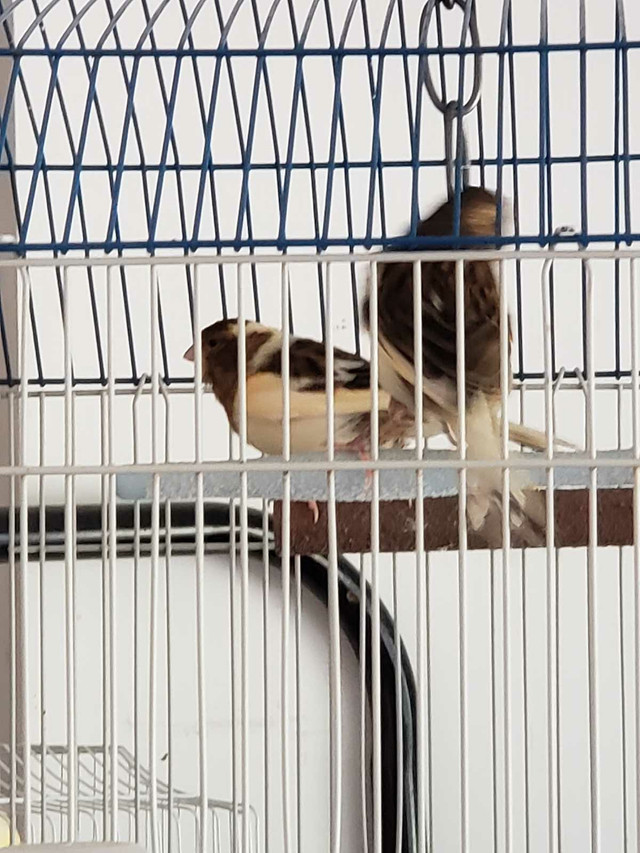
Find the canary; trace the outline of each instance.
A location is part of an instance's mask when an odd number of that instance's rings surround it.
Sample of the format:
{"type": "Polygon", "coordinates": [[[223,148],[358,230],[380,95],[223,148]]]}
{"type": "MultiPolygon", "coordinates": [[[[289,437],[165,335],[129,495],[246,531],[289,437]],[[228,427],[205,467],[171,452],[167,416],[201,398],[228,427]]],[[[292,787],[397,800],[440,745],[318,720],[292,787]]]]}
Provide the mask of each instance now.
{"type": "MultiPolygon", "coordinates": [[[[492,263],[487,261],[464,261],[464,299],[466,455],[468,459],[493,461],[501,458],[500,307],[500,291],[492,263]]],[[[454,261],[421,262],[423,411],[426,433],[445,432],[458,444],[457,346],[456,339],[456,269],[454,261]]],[[[402,406],[414,412],[415,397],[413,265],[407,262],[387,263],[379,262],[376,284],[378,303],[378,344],[380,385],[402,406]]],[[[467,516],[472,529],[482,531],[489,547],[497,547],[500,541],[502,477],[501,470],[494,466],[486,469],[469,469],[467,476],[467,516]]],[[[546,524],[544,495],[529,485],[524,477],[511,472],[510,520],[520,531],[521,540],[529,544],[542,544],[546,524]]],[[[496,235],[497,201],[494,194],[481,188],[469,187],[462,191],[460,207],[460,236],[488,236],[496,235]]],[[[418,225],[417,236],[454,237],[454,200],[449,199],[418,225]]],[[[537,430],[509,423],[509,438],[537,451],[546,447],[546,436],[537,430]]],[[[363,307],[365,326],[370,326],[370,294],[366,295],[363,307]]],[[[509,359],[512,338],[509,325],[509,359]]],[[[455,248],[450,243],[438,249],[455,248]]]]}
{"type": "MultiPolygon", "coordinates": [[[[264,454],[277,455],[283,452],[283,420],[282,331],[255,322],[246,321],[246,409],[248,442],[264,454]]],[[[295,454],[327,451],[326,353],[324,344],[315,340],[291,336],[289,346],[290,453],[295,454]]],[[[360,356],[335,348],[333,354],[334,448],[356,451],[363,459],[369,459],[372,398],[369,363],[360,356]]],[[[239,324],[236,318],[217,321],[201,332],[202,362],[202,378],[222,405],[233,429],[239,433],[238,336],[239,324]]],[[[413,430],[413,416],[400,407],[389,413],[390,395],[381,390],[379,394],[379,439],[381,447],[403,444],[413,430]]],[[[184,353],[185,360],[194,361],[194,346],[184,353]]],[[[316,521],[318,506],[312,504],[316,521]]]]}

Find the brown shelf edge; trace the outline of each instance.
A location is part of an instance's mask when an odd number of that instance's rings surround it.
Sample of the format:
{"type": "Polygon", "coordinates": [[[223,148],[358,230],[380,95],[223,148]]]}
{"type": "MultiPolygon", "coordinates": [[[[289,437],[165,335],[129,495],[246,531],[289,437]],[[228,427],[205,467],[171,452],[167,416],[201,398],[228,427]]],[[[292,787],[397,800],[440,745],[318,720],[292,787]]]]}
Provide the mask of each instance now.
{"type": "MultiPolygon", "coordinates": [[[[598,546],[621,546],[633,544],[633,488],[611,488],[597,490],[598,546]]],[[[555,546],[565,548],[585,547],[589,542],[589,489],[559,489],[555,493],[555,546]]],[[[380,552],[410,552],[415,550],[415,508],[413,500],[380,501],[379,510],[380,552]]],[[[424,498],[424,546],[427,551],[458,550],[458,497],[454,496],[424,498]]],[[[314,526],[312,512],[305,502],[291,502],[290,519],[290,547],[292,555],[327,555],[328,549],[327,502],[319,503],[319,520],[314,526]]],[[[367,502],[338,502],[336,506],[338,549],[340,553],[365,553],[371,551],[371,504],[367,502]]],[[[277,551],[281,554],[282,536],[282,500],[274,503],[273,524],[277,551]]],[[[469,532],[468,549],[475,550],[485,548],[481,537],[469,532]]],[[[512,534],[512,548],[522,547],[514,530],[512,534]]]]}

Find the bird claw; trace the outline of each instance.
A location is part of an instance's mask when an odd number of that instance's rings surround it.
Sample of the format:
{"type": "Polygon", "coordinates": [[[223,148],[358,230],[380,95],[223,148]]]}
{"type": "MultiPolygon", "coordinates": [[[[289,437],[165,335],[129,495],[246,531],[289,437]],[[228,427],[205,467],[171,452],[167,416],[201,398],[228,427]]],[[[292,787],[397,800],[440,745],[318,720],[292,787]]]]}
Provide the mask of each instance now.
{"type": "MultiPolygon", "coordinates": [[[[361,461],[371,461],[371,457],[368,451],[364,445],[360,445],[355,449],[357,449],[358,457],[361,461]]],[[[365,488],[368,492],[371,489],[373,480],[373,469],[365,469],[365,488]]]]}
{"type": "Polygon", "coordinates": [[[369,491],[371,489],[373,480],[373,470],[367,469],[365,472],[365,490],[369,491]]]}
{"type": "Polygon", "coordinates": [[[316,525],[319,519],[319,509],[317,501],[308,501],[307,504],[308,508],[312,511],[313,517],[313,524],[316,525]]]}
{"type": "MultiPolygon", "coordinates": [[[[356,452],[360,461],[371,461],[371,458],[368,445],[366,441],[360,438],[357,438],[348,444],[338,446],[337,449],[350,451],[351,452],[356,452]]],[[[370,468],[365,471],[365,488],[370,489],[372,484],[373,476],[373,472],[370,468]]]]}

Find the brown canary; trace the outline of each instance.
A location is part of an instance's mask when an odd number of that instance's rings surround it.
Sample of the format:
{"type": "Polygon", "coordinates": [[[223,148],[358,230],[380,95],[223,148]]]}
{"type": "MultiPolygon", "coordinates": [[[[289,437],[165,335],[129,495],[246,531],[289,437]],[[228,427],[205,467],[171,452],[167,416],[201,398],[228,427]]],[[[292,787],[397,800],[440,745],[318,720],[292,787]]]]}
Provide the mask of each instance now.
{"type": "MultiPolygon", "coordinates": [[[[487,261],[464,261],[464,299],[466,454],[468,459],[493,461],[501,458],[500,307],[500,291],[493,264],[487,261]]],[[[445,432],[457,443],[458,425],[456,318],[456,278],[454,261],[421,262],[423,411],[426,433],[445,432]]],[[[379,382],[399,405],[413,411],[415,400],[413,266],[408,262],[381,263],[377,266],[379,382]]],[[[467,476],[467,514],[472,529],[481,531],[490,548],[500,545],[502,474],[497,465],[486,469],[469,469],[467,476]]],[[[545,503],[543,494],[528,484],[524,477],[512,471],[510,482],[510,516],[512,525],[519,530],[521,540],[529,544],[542,543],[545,533],[545,503]]],[[[496,236],[497,202],[494,193],[476,187],[462,190],[460,210],[460,236],[496,236]]],[[[452,198],[438,207],[432,215],[418,224],[417,236],[454,237],[454,202],[452,198]]],[[[509,423],[509,439],[537,450],[546,449],[546,436],[537,430],[509,423]]],[[[368,294],[364,304],[365,325],[369,326],[370,303],[368,294]]],[[[441,249],[455,248],[450,244],[437,247],[441,249]]],[[[509,327],[509,357],[511,346],[511,331],[509,327]]]]}

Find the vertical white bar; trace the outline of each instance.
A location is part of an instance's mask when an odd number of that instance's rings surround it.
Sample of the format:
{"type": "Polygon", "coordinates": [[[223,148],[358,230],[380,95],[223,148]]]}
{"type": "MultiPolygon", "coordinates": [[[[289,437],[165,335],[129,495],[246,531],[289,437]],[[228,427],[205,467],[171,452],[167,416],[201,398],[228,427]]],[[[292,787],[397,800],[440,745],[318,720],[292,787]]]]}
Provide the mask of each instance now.
{"type": "MultiPolygon", "coordinates": [[[[425,606],[426,602],[426,576],[424,554],[424,473],[422,467],[417,463],[416,475],[415,527],[416,531],[415,552],[416,585],[417,651],[417,739],[418,853],[423,853],[427,850],[426,827],[431,818],[426,812],[427,796],[426,767],[426,738],[427,715],[430,709],[425,701],[426,675],[425,666],[428,649],[425,606]]],[[[416,459],[418,463],[422,460],[424,437],[424,420],[422,324],[423,320],[421,262],[415,261],[412,266],[413,319],[414,331],[414,373],[415,377],[414,394],[416,444],[416,459]]]]}
{"type": "Polygon", "coordinates": [[[247,448],[247,365],[246,342],[246,314],[244,302],[244,276],[245,264],[238,264],[237,269],[237,293],[238,315],[238,418],[240,445],[240,461],[245,463],[247,448]]]}
{"type": "MultiPolygon", "coordinates": [[[[330,760],[331,782],[330,807],[330,853],[339,853],[341,837],[342,781],[341,767],[342,755],[341,689],[340,626],[338,587],[338,550],[337,533],[335,472],[332,468],[328,473],[328,537],[329,565],[328,588],[330,659],[329,672],[330,702],[330,760]]],[[[326,389],[327,411],[327,461],[332,465],[335,459],[334,389],[333,312],[333,280],[331,264],[326,264],[326,389]]]]}
{"type": "MultiPolygon", "coordinates": [[[[236,591],[237,555],[237,538],[236,503],[235,498],[230,501],[229,509],[230,515],[230,651],[231,673],[231,693],[230,697],[231,711],[231,728],[232,814],[231,818],[232,846],[233,853],[238,853],[239,847],[239,804],[238,781],[238,673],[236,639],[237,635],[236,591]]],[[[229,450],[229,459],[234,452],[233,443],[233,437],[230,435],[229,450]]]]}
{"type": "MultiPolygon", "coordinates": [[[[17,572],[17,547],[16,486],[19,475],[11,473],[0,477],[0,505],[9,511],[8,526],[8,546],[7,565],[0,569],[0,681],[2,685],[2,700],[0,704],[0,741],[9,745],[8,764],[3,770],[9,773],[4,777],[5,791],[9,798],[5,805],[10,820],[9,843],[15,842],[14,834],[23,830],[17,821],[17,776],[19,735],[18,730],[20,706],[24,704],[21,698],[18,672],[20,649],[18,614],[19,578],[17,572]]],[[[20,366],[20,304],[21,292],[16,267],[6,267],[0,275],[0,290],[6,335],[7,379],[13,369],[14,379],[18,377],[20,366]]],[[[20,451],[20,438],[16,430],[17,424],[15,406],[19,388],[7,385],[1,389],[7,395],[0,403],[0,464],[14,467],[20,451]]],[[[0,214],[5,224],[0,230],[6,233],[15,229],[8,222],[13,219],[13,204],[5,203],[0,214]]],[[[2,74],[0,86],[6,93],[6,80],[2,74]]],[[[6,36],[1,45],[7,46],[6,36]]],[[[5,202],[9,199],[5,190],[5,202]]],[[[12,133],[10,121],[8,131],[12,133]]],[[[10,184],[5,184],[7,192],[10,184]]]]}
{"type": "MultiPolygon", "coordinates": [[[[379,561],[380,536],[379,525],[380,503],[379,470],[374,467],[372,477],[371,526],[371,643],[372,677],[373,769],[373,853],[382,853],[382,820],[381,705],[380,613],[379,561]]],[[[379,385],[378,362],[378,308],[377,265],[374,261],[369,269],[372,285],[370,292],[370,324],[371,346],[370,373],[371,399],[371,443],[370,454],[374,464],[379,458],[379,385]]]]}
{"type": "MultiPolygon", "coordinates": [[[[510,852],[512,843],[511,834],[511,796],[512,792],[510,734],[510,580],[509,576],[510,536],[510,470],[508,466],[503,469],[502,486],[502,553],[504,606],[503,615],[504,709],[505,741],[504,749],[505,771],[505,849],[510,852]]],[[[503,459],[509,459],[509,421],[508,398],[510,384],[509,325],[507,291],[504,273],[504,261],[499,261],[500,314],[500,373],[501,395],[501,450],[503,459]]]]}
{"type": "MultiPolygon", "coordinates": [[[[629,852],[628,827],[628,779],[627,756],[628,730],[626,677],[627,677],[627,660],[625,652],[625,618],[624,577],[625,557],[623,547],[618,547],[618,571],[617,575],[618,589],[617,601],[618,643],[620,682],[620,725],[621,819],[622,836],[624,853],[629,852]]],[[[616,398],[617,402],[616,411],[616,448],[619,453],[623,450],[623,416],[624,386],[620,383],[617,388],[616,398]]]]}
{"type": "Polygon", "coordinates": [[[498,763],[497,714],[498,704],[496,670],[496,595],[496,553],[492,550],[490,554],[490,665],[491,688],[490,699],[491,723],[492,778],[492,848],[495,852],[499,849],[498,842],[498,763]]]}
{"type": "MultiPolygon", "coordinates": [[[[0,705],[0,741],[6,743],[12,740],[14,713],[17,709],[10,701],[11,691],[10,685],[15,674],[11,669],[13,661],[12,648],[18,655],[18,648],[11,642],[17,603],[11,585],[18,582],[10,556],[8,573],[5,566],[0,571],[0,681],[2,685],[2,701],[0,705]]],[[[6,334],[7,380],[13,367],[13,378],[17,378],[20,356],[19,333],[20,315],[18,273],[16,267],[12,265],[3,269],[0,274],[0,294],[6,334]]],[[[11,443],[20,440],[12,428],[14,393],[20,389],[7,385],[2,390],[8,394],[0,403],[0,464],[13,466],[16,462],[10,457],[19,451],[19,446],[11,443]]],[[[4,179],[2,183],[2,207],[0,211],[0,233],[4,242],[8,239],[13,242],[18,231],[11,180],[4,179]]],[[[15,534],[15,496],[16,475],[0,476],[0,507],[9,508],[13,521],[9,523],[9,532],[15,534]]],[[[15,29],[14,11],[6,9],[4,15],[5,24],[0,37],[0,45],[4,48],[10,47],[15,29]]],[[[3,102],[8,110],[10,70],[11,63],[3,63],[4,67],[0,73],[0,91],[3,102]]],[[[17,119],[15,110],[6,114],[7,149],[14,150],[17,119]]],[[[16,258],[14,253],[6,253],[4,258],[16,258]]],[[[16,704],[20,700],[16,692],[16,704]]],[[[15,546],[15,536],[11,544],[15,546]]]]}
{"type": "MultiPolygon", "coordinates": [[[[248,853],[249,847],[249,732],[248,709],[249,683],[248,634],[249,618],[249,588],[248,521],[248,491],[247,470],[242,470],[240,474],[240,545],[241,567],[241,676],[242,683],[241,694],[241,763],[242,817],[242,853],[248,853]]],[[[239,415],[240,457],[241,462],[245,463],[247,459],[247,361],[244,292],[244,271],[251,268],[244,263],[238,270],[238,316],[239,320],[238,341],[238,365],[240,405],[239,415]]]]}
{"type": "MultiPolygon", "coordinates": [[[[44,777],[44,768],[47,764],[48,736],[47,718],[48,714],[48,702],[47,675],[45,655],[47,644],[48,633],[45,627],[46,599],[45,593],[48,587],[45,580],[46,570],[46,477],[41,475],[39,494],[39,520],[40,542],[39,565],[40,587],[39,615],[40,627],[40,659],[41,663],[40,680],[40,728],[42,777],[44,777]]],[[[46,425],[46,396],[42,393],[39,397],[39,465],[46,465],[46,443],[45,439],[46,425]]],[[[41,840],[46,838],[46,823],[48,816],[49,801],[47,786],[43,784],[41,788],[41,819],[40,824],[41,840]]]]}
{"type": "MultiPolygon", "coordinates": [[[[467,474],[464,466],[460,469],[459,480],[459,501],[458,512],[459,534],[458,573],[459,613],[459,660],[460,745],[461,801],[461,852],[466,853],[468,841],[468,801],[467,750],[468,735],[467,731],[466,662],[466,586],[467,542],[466,500],[467,474]]],[[[455,263],[456,313],[457,393],[459,422],[459,454],[462,461],[466,460],[466,402],[464,292],[464,262],[458,259],[455,263]]]]}
{"type": "MultiPolygon", "coordinates": [[[[109,537],[108,552],[109,558],[109,662],[110,732],[109,736],[110,750],[110,822],[109,840],[118,842],[118,772],[117,687],[118,678],[117,667],[117,529],[116,502],[116,475],[112,472],[109,476],[109,519],[108,523],[109,537]]],[[[108,428],[108,457],[110,466],[115,463],[115,432],[114,428],[115,412],[115,335],[114,331],[115,297],[114,276],[116,272],[116,267],[108,267],[107,272],[107,330],[108,352],[107,420],[108,428]]]]}
{"type": "Polygon", "coordinates": [[[270,683],[268,675],[271,650],[270,638],[271,622],[269,615],[270,605],[270,566],[269,543],[269,508],[268,501],[264,500],[262,515],[262,551],[263,573],[263,636],[262,640],[263,654],[263,721],[264,743],[263,759],[264,771],[264,794],[263,848],[265,852],[269,847],[271,815],[271,805],[269,777],[271,765],[271,743],[269,719],[271,698],[270,683]]]}
{"type": "Polygon", "coordinates": [[[370,777],[370,767],[368,751],[367,726],[370,705],[367,688],[367,609],[366,605],[367,597],[367,586],[366,571],[364,555],[361,553],[359,560],[360,583],[359,588],[360,599],[359,614],[359,653],[360,675],[360,771],[361,821],[364,853],[369,853],[369,824],[367,816],[367,794],[370,777]]]}
{"type": "MultiPolygon", "coordinates": [[[[10,642],[11,650],[10,673],[11,682],[10,693],[10,822],[10,842],[15,845],[15,835],[17,828],[18,778],[18,755],[17,751],[18,737],[19,696],[18,689],[18,622],[17,611],[18,581],[16,565],[16,477],[12,474],[10,479],[9,494],[9,561],[10,583],[10,642]]],[[[11,392],[9,396],[9,433],[10,439],[9,460],[10,466],[15,467],[19,449],[16,443],[15,395],[11,392]]]]}
{"type": "Polygon", "coordinates": [[[295,594],[295,683],[296,687],[295,706],[296,734],[296,816],[297,850],[302,851],[303,841],[302,826],[303,822],[302,807],[302,742],[303,738],[302,727],[302,667],[301,663],[302,655],[302,592],[301,569],[301,558],[296,554],[294,558],[295,594]]]}
{"type": "Polygon", "coordinates": [[[173,778],[174,758],[174,742],[173,731],[174,703],[172,669],[173,664],[172,645],[172,608],[171,604],[173,599],[172,572],[172,522],[171,499],[166,499],[164,504],[165,516],[165,579],[166,613],[165,621],[166,627],[167,681],[167,783],[168,788],[167,797],[167,842],[166,847],[167,853],[173,853],[174,846],[173,841],[172,824],[175,813],[175,791],[173,778]]]}
{"type": "Polygon", "coordinates": [[[530,735],[529,722],[529,688],[527,646],[528,639],[527,620],[527,590],[526,579],[527,575],[526,564],[526,550],[522,550],[520,556],[520,602],[522,634],[521,643],[522,660],[521,664],[522,672],[522,721],[523,743],[523,797],[524,817],[525,849],[529,851],[531,846],[530,835],[531,826],[530,815],[530,768],[529,753],[530,749],[529,740],[530,735]]]}
{"type": "MultiPolygon", "coordinates": [[[[196,474],[196,566],[197,654],[198,735],[199,751],[198,759],[199,771],[199,788],[200,824],[199,847],[200,853],[205,853],[209,844],[207,815],[208,803],[207,720],[206,688],[205,629],[204,600],[205,596],[204,573],[204,493],[203,472],[198,470],[196,474]]],[[[202,384],[203,369],[202,364],[201,321],[200,266],[194,265],[194,353],[195,461],[197,466],[202,463],[202,384]]]]}
{"type": "Polygon", "coordinates": [[[551,297],[548,276],[552,261],[545,261],[542,274],[542,292],[544,347],[544,401],[547,442],[546,454],[550,464],[547,470],[546,512],[547,520],[547,538],[546,547],[547,569],[546,585],[547,601],[546,623],[547,645],[547,742],[549,833],[548,843],[550,853],[559,848],[560,840],[559,836],[560,830],[558,810],[558,736],[555,709],[558,698],[555,648],[557,642],[555,617],[556,609],[556,569],[554,469],[553,462],[555,419],[553,383],[553,365],[551,331],[551,297]]]}
{"type": "Polygon", "coordinates": [[[634,598],[633,606],[634,614],[633,620],[634,628],[634,675],[635,763],[635,824],[636,848],[640,846],[640,347],[639,336],[640,328],[639,305],[636,276],[636,259],[631,259],[630,265],[631,335],[632,382],[632,419],[634,470],[633,507],[633,576],[634,598]]]}
{"type": "Polygon", "coordinates": [[[546,455],[550,463],[546,470],[546,604],[547,690],[546,725],[547,729],[548,801],[548,843],[550,853],[559,849],[558,778],[558,735],[555,710],[558,699],[555,649],[557,641],[556,626],[556,575],[554,469],[553,465],[555,420],[554,399],[554,379],[552,373],[552,340],[549,272],[553,261],[545,261],[542,274],[544,351],[544,387],[546,436],[547,440],[546,455]]]}
{"type": "Polygon", "coordinates": [[[426,839],[428,851],[433,851],[434,847],[433,840],[433,825],[434,821],[433,798],[433,760],[432,721],[431,710],[433,706],[432,691],[431,662],[432,658],[431,651],[433,647],[431,633],[431,610],[430,606],[431,592],[430,553],[426,550],[425,555],[426,598],[425,603],[425,611],[427,623],[425,639],[426,643],[426,703],[425,707],[426,719],[427,763],[426,771],[427,777],[426,781],[427,791],[426,791],[428,810],[427,834],[426,839]]]}
{"type": "MultiPolygon", "coordinates": [[[[109,748],[109,644],[108,637],[109,615],[109,510],[110,474],[102,474],[101,480],[101,620],[102,708],[102,750],[105,763],[105,776],[103,781],[101,801],[102,811],[102,840],[109,841],[110,826],[109,815],[109,796],[110,792],[107,777],[108,767],[107,763],[109,748]]],[[[103,390],[100,394],[101,440],[101,464],[106,470],[109,460],[109,440],[108,391],[103,390]]],[[[108,278],[107,280],[107,301],[108,297],[108,278]]]]}
{"type": "Polygon", "coordinates": [[[593,354],[595,335],[595,321],[593,309],[593,280],[589,263],[587,260],[584,264],[587,287],[586,301],[587,321],[586,349],[588,452],[591,461],[589,491],[589,522],[587,602],[588,606],[588,640],[590,728],[590,783],[592,851],[596,853],[601,849],[600,834],[599,763],[598,699],[597,695],[598,683],[597,604],[596,585],[598,532],[597,527],[597,481],[595,417],[595,370],[593,354]]]}
{"type": "Polygon", "coordinates": [[[199,464],[202,460],[202,400],[203,386],[202,377],[203,373],[202,354],[201,309],[200,283],[201,273],[200,264],[193,264],[194,293],[194,330],[193,334],[194,344],[194,429],[195,461],[199,464]]]}
{"type": "MultiPolygon", "coordinates": [[[[230,503],[230,542],[231,546],[230,565],[230,624],[231,644],[230,648],[231,664],[231,707],[232,719],[231,723],[232,779],[232,793],[233,807],[231,823],[232,837],[232,851],[239,853],[240,845],[240,808],[241,792],[239,788],[239,714],[238,707],[239,699],[238,678],[239,674],[237,640],[237,586],[238,546],[236,501],[234,497],[230,503]]],[[[229,436],[229,458],[235,458],[236,448],[232,431],[229,436]]],[[[236,291],[240,274],[239,265],[234,266],[236,291]]],[[[242,396],[240,389],[241,376],[238,376],[238,397],[242,396]]],[[[240,331],[238,323],[238,336],[240,331]]],[[[238,374],[240,369],[238,364],[238,374]]]]}
{"type": "MultiPolygon", "coordinates": [[[[31,830],[31,761],[30,692],[30,658],[28,637],[29,631],[28,619],[29,614],[28,563],[28,503],[27,478],[23,475],[20,479],[20,628],[21,709],[20,714],[25,783],[24,788],[24,822],[25,842],[30,844],[32,835],[31,830]]],[[[20,408],[19,425],[20,461],[22,465],[26,465],[27,417],[28,395],[27,348],[29,321],[30,277],[27,269],[23,273],[22,308],[20,346],[20,408]]]]}
{"type": "Polygon", "coordinates": [[[283,390],[283,412],[282,417],[283,433],[283,464],[282,543],[281,563],[282,567],[282,604],[281,701],[282,779],[283,841],[284,853],[290,853],[291,847],[290,824],[290,748],[288,720],[289,696],[289,644],[290,622],[290,520],[291,498],[290,473],[287,467],[290,457],[290,367],[289,358],[290,346],[289,323],[289,287],[288,264],[283,262],[281,269],[281,301],[282,355],[281,359],[283,390]]]}
{"type": "Polygon", "coordinates": [[[402,689],[402,665],[401,644],[402,640],[400,630],[398,575],[397,570],[397,556],[395,551],[392,555],[392,586],[395,654],[394,659],[395,671],[396,759],[397,788],[396,793],[396,828],[395,853],[402,853],[404,802],[404,743],[402,689]]]}
{"type": "Polygon", "coordinates": [[[149,267],[150,301],[151,386],[151,455],[153,468],[152,481],[150,613],[149,636],[149,753],[151,845],[152,853],[160,853],[157,777],[157,692],[158,670],[157,650],[159,617],[158,612],[159,539],[160,519],[160,484],[156,466],[159,462],[158,427],[159,380],[158,367],[158,271],[152,262],[149,267]]]}
{"type": "MultiPolygon", "coordinates": [[[[141,807],[141,798],[140,715],[141,702],[140,698],[141,674],[140,629],[140,589],[141,555],[141,534],[140,501],[136,500],[134,504],[134,577],[133,600],[134,621],[133,628],[133,694],[134,706],[133,710],[134,726],[134,767],[133,771],[135,788],[134,797],[135,841],[140,844],[143,835],[143,815],[141,807]]],[[[139,460],[139,450],[138,407],[145,377],[141,377],[132,402],[133,428],[133,460],[136,465],[139,460]]]]}
{"type": "MultiPolygon", "coordinates": [[[[67,671],[66,675],[68,790],[67,842],[76,841],[78,814],[77,769],[77,745],[75,691],[75,597],[74,593],[75,573],[75,543],[74,539],[75,521],[75,475],[67,473],[65,477],[65,639],[67,671]]],[[[64,449],[65,466],[74,465],[73,410],[74,406],[72,380],[72,366],[70,328],[71,319],[68,268],[64,266],[62,272],[63,294],[64,363],[64,422],[65,426],[64,449]]]]}
{"type": "MultiPolygon", "coordinates": [[[[504,460],[509,459],[509,422],[508,399],[511,376],[509,350],[509,321],[506,284],[504,276],[504,261],[500,260],[499,265],[500,325],[500,379],[501,401],[501,453],[504,460]]],[[[510,470],[507,465],[503,470],[502,491],[503,489],[502,506],[503,558],[507,559],[510,546],[509,500],[510,488],[510,470]]]]}
{"type": "MultiPolygon", "coordinates": [[[[553,676],[553,681],[551,694],[553,738],[554,753],[551,759],[551,770],[555,792],[554,796],[555,810],[555,824],[554,841],[556,849],[559,853],[561,846],[561,817],[560,772],[561,753],[560,744],[560,684],[559,601],[560,550],[554,546],[555,554],[553,565],[552,588],[552,600],[548,617],[552,624],[552,632],[549,655],[551,660],[553,676]]],[[[554,394],[561,384],[565,371],[562,367],[554,382],[554,394]]],[[[554,395],[553,418],[553,434],[557,434],[557,409],[554,395]]],[[[555,517],[552,516],[552,528],[555,536],[555,517]]]]}

